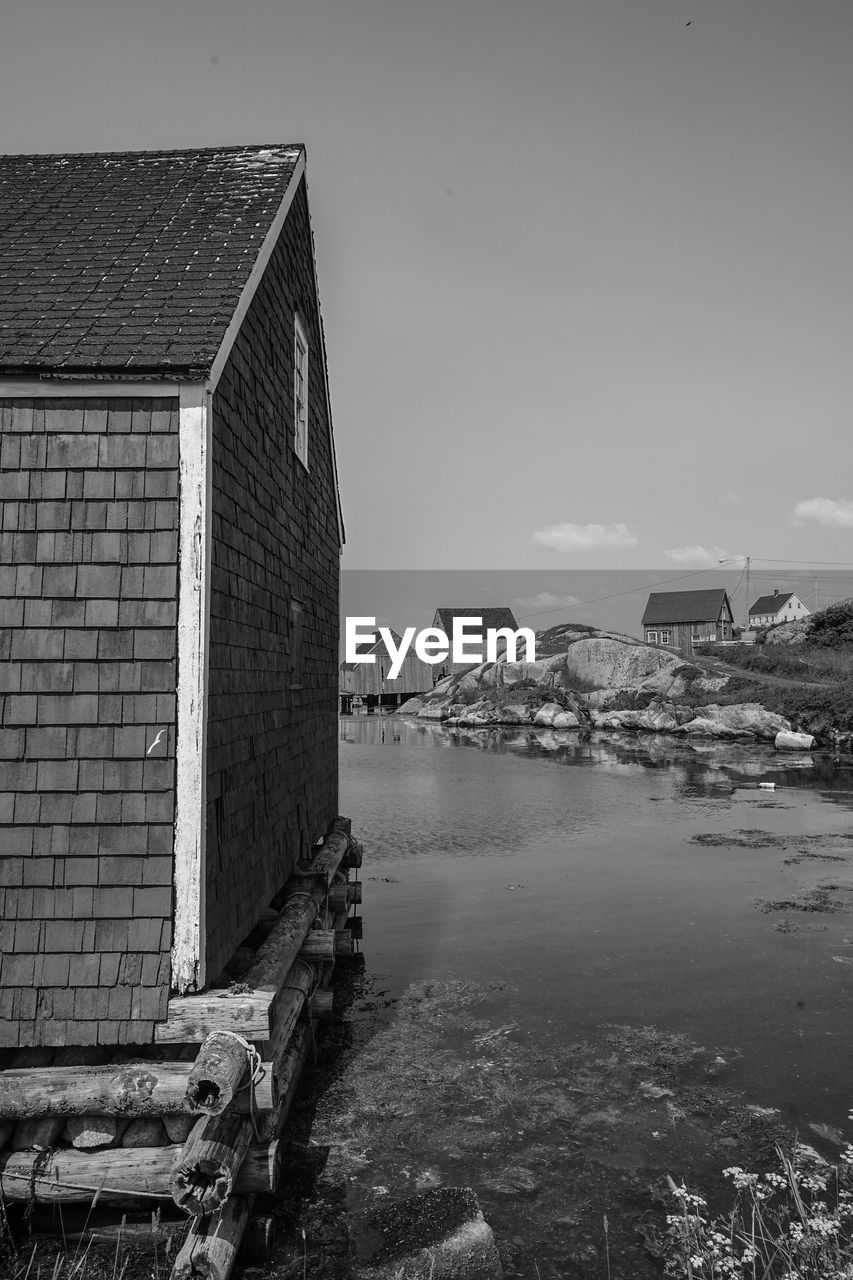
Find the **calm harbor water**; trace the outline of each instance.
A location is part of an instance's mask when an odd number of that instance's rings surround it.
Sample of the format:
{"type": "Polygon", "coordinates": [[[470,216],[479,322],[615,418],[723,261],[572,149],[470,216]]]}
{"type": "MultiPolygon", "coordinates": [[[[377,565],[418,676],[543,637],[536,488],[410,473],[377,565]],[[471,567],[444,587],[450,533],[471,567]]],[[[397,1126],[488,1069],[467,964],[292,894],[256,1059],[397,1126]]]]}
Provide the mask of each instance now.
{"type": "Polygon", "coordinates": [[[324,1180],[355,1214],[435,1186],[471,1185],[496,1233],[507,1277],[542,1280],[588,1277],[640,1280],[660,1274],[648,1236],[665,1222],[667,1174],[726,1202],[723,1167],[761,1162],[797,1133],[835,1158],[838,1140],[851,1136],[850,1015],[853,1004],[853,769],[805,756],[784,758],[768,747],[686,742],[650,735],[592,735],[520,730],[463,731],[400,718],[343,718],[340,727],[341,808],[364,843],[364,986],[340,1030],[340,1044],[314,1114],[312,1138],[328,1152],[324,1180]]]}
{"type": "Polygon", "coordinates": [[[853,1005],[853,917],[845,907],[853,882],[853,771],[806,758],[787,759],[764,747],[717,743],[688,744],[657,736],[601,735],[583,743],[575,735],[525,731],[459,731],[397,718],[358,717],[340,721],[341,807],[365,845],[364,946],[369,971],[381,976],[393,997],[414,982],[446,978],[507,982],[517,994],[512,1016],[529,1032],[558,1027],[571,1038],[601,1024],[651,1025],[740,1051],[726,1082],[759,1104],[781,1108],[796,1123],[845,1124],[850,1102],[850,1016],[853,1005]],[[815,886],[833,885],[837,912],[762,911],[759,902],[797,902],[815,886]],[[775,781],[775,792],[757,788],[760,781],[775,781]]]}

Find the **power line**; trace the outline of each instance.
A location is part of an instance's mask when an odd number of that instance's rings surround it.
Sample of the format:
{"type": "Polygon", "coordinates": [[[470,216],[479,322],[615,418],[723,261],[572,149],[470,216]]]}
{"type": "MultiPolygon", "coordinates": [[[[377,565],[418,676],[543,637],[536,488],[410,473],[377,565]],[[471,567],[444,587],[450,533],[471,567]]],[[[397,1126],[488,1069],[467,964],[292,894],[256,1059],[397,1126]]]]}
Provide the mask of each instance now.
{"type": "Polygon", "coordinates": [[[774,559],[766,557],[757,557],[753,556],[752,559],[761,561],[763,563],[816,565],[821,566],[827,565],[853,568],[853,562],[846,562],[810,560],[802,560],[774,559]]]}
{"type": "MultiPolygon", "coordinates": [[[[576,602],[572,604],[558,605],[552,608],[519,615],[519,620],[523,620],[579,608],[631,595],[646,588],[649,584],[645,583],[627,590],[576,602]]],[[[654,588],[666,586],[671,583],[681,581],[710,572],[736,572],[736,565],[727,570],[725,561],[720,565],[694,570],[689,573],[674,576],[652,584],[654,588]]],[[[773,560],[762,557],[750,557],[751,562],[757,559],[766,563],[791,564],[819,564],[848,565],[853,570],[853,562],[830,562],[773,560]]],[[[738,583],[734,590],[733,595],[739,590],[746,571],[745,560],[738,583]]],[[[754,569],[750,571],[754,575],[763,571],[754,569]]],[[[772,571],[766,570],[766,574],[772,577],[772,571]]],[[[731,560],[740,560],[742,557],[732,557],[731,560]]],[[[845,577],[836,581],[847,581],[845,577]]],[[[637,572],[630,569],[624,572],[637,572]]],[[[823,579],[828,582],[835,579],[823,579]]]]}
{"type": "MultiPolygon", "coordinates": [[[[548,609],[520,615],[520,619],[531,618],[569,609],[573,609],[634,594],[638,591],[645,589],[648,584],[644,583],[624,591],[594,598],[584,601],[578,601],[570,605],[561,605],[548,609]]],[[[720,572],[718,568],[710,566],[703,569],[695,570],[689,573],[675,576],[653,584],[656,587],[662,586],[713,571],[720,572]]],[[[630,570],[626,572],[636,572],[630,570]]]]}

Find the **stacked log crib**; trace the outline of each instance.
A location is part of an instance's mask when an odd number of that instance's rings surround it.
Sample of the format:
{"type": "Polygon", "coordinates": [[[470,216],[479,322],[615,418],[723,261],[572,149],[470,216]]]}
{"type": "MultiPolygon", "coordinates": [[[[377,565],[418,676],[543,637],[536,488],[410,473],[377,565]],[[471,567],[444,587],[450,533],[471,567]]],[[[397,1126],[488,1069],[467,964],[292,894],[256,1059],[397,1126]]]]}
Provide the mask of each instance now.
{"type": "Polygon", "coordinates": [[[349,820],[337,818],[308,864],[299,867],[217,979],[203,993],[171,997],[166,1021],[157,1025],[153,1046],[9,1050],[0,1074],[0,1192],[6,1204],[100,1206],[97,1226],[87,1223],[88,1238],[102,1242],[120,1239],[147,1242],[174,1236],[186,1219],[171,1223],[179,1210],[189,1217],[189,1227],[173,1263],[171,1280],[228,1280],[243,1242],[255,1257],[269,1246],[272,1221],[253,1212],[257,1195],[277,1192],[282,1174],[280,1140],[302,1071],[312,1052],[317,1024],[334,1016],[334,966],[357,953],[362,924],[351,909],[361,902],[361,844],[351,836],[349,820]],[[157,1211],[155,1225],[120,1223],[121,1215],[138,1208],[157,1211]],[[101,1222],[103,1205],[116,1205],[116,1222],[101,1222]]]}

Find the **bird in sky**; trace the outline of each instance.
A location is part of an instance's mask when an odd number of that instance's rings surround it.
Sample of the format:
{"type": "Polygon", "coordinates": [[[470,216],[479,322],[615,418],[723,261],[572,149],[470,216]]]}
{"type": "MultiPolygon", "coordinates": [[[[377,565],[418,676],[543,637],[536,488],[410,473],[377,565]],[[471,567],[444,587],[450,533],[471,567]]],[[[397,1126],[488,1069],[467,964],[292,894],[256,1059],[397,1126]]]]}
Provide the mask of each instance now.
{"type": "Polygon", "coordinates": [[[684,24],[685,28],[691,26],[692,24],[692,20],[684,24]]]}

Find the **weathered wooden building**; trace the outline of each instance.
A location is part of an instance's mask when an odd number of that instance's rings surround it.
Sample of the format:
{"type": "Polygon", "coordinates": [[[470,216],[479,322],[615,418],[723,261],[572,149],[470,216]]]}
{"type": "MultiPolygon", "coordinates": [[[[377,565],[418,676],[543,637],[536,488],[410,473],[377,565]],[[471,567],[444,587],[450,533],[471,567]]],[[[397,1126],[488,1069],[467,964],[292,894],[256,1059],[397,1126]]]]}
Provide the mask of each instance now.
{"type": "Polygon", "coordinates": [[[338,582],[342,529],[303,151],[298,145],[182,151],[5,157],[0,162],[0,698],[3,747],[0,762],[0,1046],[149,1042],[166,1016],[171,992],[192,992],[213,978],[337,813],[338,582]]]}
{"type": "MultiPolygon", "coordinates": [[[[398,675],[392,679],[390,674],[391,660],[383,640],[380,638],[363,649],[364,655],[372,657],[374,662],[344,662],[340,664],[340,687],[342,708],[347,711],[352,709],[353,699],[360,700],[367,706],[383,705],[388,706],[398,705],[416,694],[433,690],[435,667],[418,658],[414,648],[410,647],[403,661],[398,675]]],[[[394,646],[399,649],[401,642],[401,636],[391,628],[394,646]]]]}
{"type": "Polygon", "coordinates": [[[697,643],[732,639],[733,614],[727,593],[722,587],[702,590],[650,593],[642,621],[643,632],[646,643],[662,645],[679,650],[689,656],[697,643]]]}

